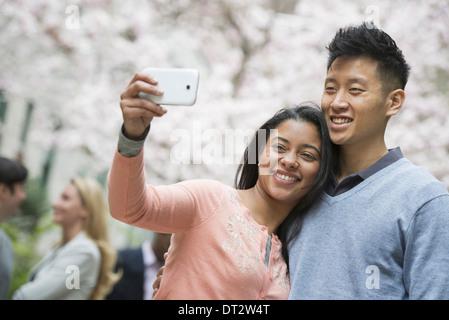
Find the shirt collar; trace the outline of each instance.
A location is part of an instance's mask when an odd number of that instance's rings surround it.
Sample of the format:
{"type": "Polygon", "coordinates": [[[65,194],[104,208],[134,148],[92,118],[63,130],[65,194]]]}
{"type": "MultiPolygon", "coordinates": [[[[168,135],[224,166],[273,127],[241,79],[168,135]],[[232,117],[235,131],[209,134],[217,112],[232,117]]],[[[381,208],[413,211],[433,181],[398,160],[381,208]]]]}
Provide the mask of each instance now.
{"type": "Polygon", "coordinates": [[[381,170],[392,164],[403,157],[400,147],[395,147],[397,148],[387,150],[390,151],[375,163],[366,169],[360,172],[356,173],[350,175],[345,178],[339,183],[334,173],[332,174],[331,179],[326,188],[326,193],[333,196],[343,193],[351,189],[360,183],[381,170]]]}
{"type": "Polygon", "coordinates": [[[389,152],[371,166],[357,174],[364,180],[383,169],[392,164],[403,157],[402,150],[401,152],[400,147],[396,147],[396,148],[387,150],[389,151],[389,152]]]}

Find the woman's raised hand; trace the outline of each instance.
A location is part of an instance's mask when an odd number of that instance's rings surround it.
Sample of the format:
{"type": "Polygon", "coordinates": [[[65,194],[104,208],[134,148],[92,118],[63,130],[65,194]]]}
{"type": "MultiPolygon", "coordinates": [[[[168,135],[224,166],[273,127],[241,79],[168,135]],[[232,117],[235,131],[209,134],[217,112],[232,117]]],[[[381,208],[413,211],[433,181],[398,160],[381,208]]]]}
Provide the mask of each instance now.
{"type": "Polygon", "coordinates": [[[143,92],[154,95],[159,96],[163,94],[163,91],[157,86],[158,82],[149,75],[137,72],[125,90],[120,97],[121,98],[120,105],[122,112],[124,122],[125,134],[129,139],[138,139],[142,136],[154,117],[161,117],[168,111],[159,105],[152,102],[146,99],[139,97],[139,92],[143,92]]]}

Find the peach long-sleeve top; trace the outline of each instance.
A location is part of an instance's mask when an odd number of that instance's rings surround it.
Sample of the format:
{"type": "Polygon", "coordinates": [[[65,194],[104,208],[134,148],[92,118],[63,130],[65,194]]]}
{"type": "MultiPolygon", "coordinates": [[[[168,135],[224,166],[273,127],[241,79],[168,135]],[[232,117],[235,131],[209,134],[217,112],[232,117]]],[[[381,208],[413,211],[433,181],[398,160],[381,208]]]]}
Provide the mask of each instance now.
{"type": "Polygon", "coordinates": [[[191,180],[171,185],[152,186],[146,184],[142,150],[137,156],[128,158],[116,151],[108,179],[110,213],[113,217],[131,225],[159,232],[173,233],[171,242],[160,287],[155,299],[274,299],[287,299],[290,288],[285,262],[281,254],[281,243],[276,235],[269,235],[266,227],[258,224],[252,217],[250,212],[243,204],[236,189],[216,181],[208,180],[191,180]]]}

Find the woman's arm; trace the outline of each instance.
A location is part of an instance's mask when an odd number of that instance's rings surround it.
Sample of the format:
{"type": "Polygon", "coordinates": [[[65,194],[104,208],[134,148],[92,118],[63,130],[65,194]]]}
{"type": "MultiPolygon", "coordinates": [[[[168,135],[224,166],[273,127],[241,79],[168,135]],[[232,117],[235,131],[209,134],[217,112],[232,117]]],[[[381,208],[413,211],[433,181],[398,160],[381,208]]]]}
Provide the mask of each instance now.
{"type": "Polygon", "coordinates": [[[137,227],[165,233],[172,233],[185,231],[203,222],[214,213],[222,200],[223,194],[223,188],[219,182],[208,180],[192,180],[170,185],[157,186],[147,185],[143,159],[144,151],[142,150],[137,156],[128,158],[116,152],[108,177],[108,196],[110,213],[116,219],[137,227]]]}
{"type": "Polygon", "coordinates": [[[138,98],[138,93],[142,91],[154,94],[158,93],[157,83],[148,76],[137,74],[121,96],[121,105],[124,122],[123,130],[120,134],[118,150],[115,155],[108,177],[108,196],[110,212],[113,217],[128,224],[159,232],[173,233],[186,230],[203,221],[215,211],[221,198],[222,189],[217,182],[205,181],[190,181],[168,186],[162,186],[154,187],[146,184],[143,155],[143,150],[138,150],[143,146],[143,142],[149,130],[149,126],[154,116],[162,116],[166,112],[157,108],[161,108],[148,100],[138,98]]]}

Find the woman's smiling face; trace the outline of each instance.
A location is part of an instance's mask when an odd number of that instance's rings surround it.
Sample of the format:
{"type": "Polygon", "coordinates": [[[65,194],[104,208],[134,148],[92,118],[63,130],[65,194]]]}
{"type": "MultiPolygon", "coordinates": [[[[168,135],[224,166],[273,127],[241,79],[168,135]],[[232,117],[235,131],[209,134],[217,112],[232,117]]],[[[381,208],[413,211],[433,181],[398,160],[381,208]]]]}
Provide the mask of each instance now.
{"type": "Polygon", "coordinates": [[[264,149],[259,158],[259,178],[257,183],[263,192],[273,199],[284,201],[295,204],[307,193],[315,180],[319,171],[321,160],[321,141],[319,132],[315,125],[308,122],[289,119],[280,124],[276,129],[271,132],[264,149]]]}
{"type": "Polygon", "coordinates": [[[82,221],[87,215],[87,211],[84,206],[80,195],[77,189],[73,183],[69,183],[63,191],[59,199],[53,204],[54,214],[54,222],[59,224],[63,226],[67,226],[82,221]]]}

